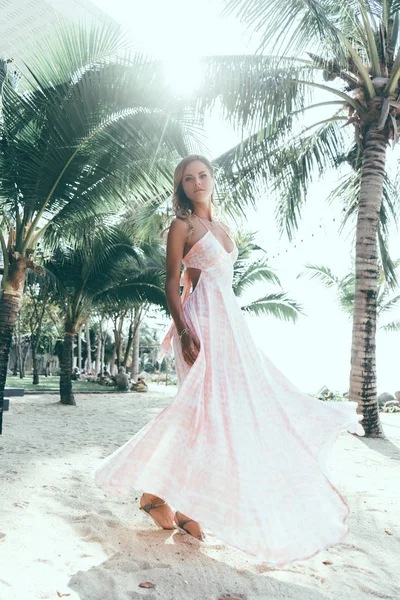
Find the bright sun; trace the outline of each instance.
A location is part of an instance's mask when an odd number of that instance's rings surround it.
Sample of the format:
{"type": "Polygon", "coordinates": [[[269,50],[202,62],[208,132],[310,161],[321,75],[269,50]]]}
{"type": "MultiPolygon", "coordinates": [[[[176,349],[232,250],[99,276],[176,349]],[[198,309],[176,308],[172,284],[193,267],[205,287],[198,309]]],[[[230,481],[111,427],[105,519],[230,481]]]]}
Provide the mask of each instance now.
{"type": "Polygon", "coordinates": [[[188,55],[184,56],[182,54],[171,56],[162,60],[166,79],[168,83],[175,91],[180,96],[189,96],[201,86],[203,77],[203,66],[199,56],[188,55]]]}

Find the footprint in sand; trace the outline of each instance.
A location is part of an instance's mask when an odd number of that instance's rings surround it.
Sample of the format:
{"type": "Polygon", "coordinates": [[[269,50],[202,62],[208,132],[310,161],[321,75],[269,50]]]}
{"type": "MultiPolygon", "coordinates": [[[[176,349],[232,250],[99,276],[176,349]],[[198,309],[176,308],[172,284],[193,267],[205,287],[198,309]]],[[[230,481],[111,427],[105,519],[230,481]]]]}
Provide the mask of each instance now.
{"type": "Polygon", "coordinates": [[[53,563],[49,560],[46,559],[42,559],[38,558],[40,559],[35,559],[34,562],[37,562],[45,564],[51,564],[53,563]]]}
{"type": "Polygon", "coordinates": [[[376,590],[366,586],[360,586],[359,588],[360,592],[364,592],[370,596],[374,596],[377,598],[387,600],[393,600],[394,598],[393,594],[386,594],[380,590],[376,590]]]}
{"type": "Polygon", "coordinates": [[[80,521],[84,521],[90,517],[89,513],[84,515],[80,515],[74,516],[70,519],[73,521],[80,522],[80,521]]]}
{"type": "Polygon", "coordinates": [[[366,575],[370,576],[370,575],[374,576],[375,575],[374,571],[368,569],[362,568],[359,564],[355,565],[347,564],[343,564],[341,568],[344,569],[357,571],[359,573],[363,573],[366,575]]]}
{"type": "MultiPolygon", "coordinates": [[[[277,569],[275,569],[266,565],[261,564],[259,565],[255,565],[254,569],[256,573],[261,574],[265,572],[271,572],[277,569]]],[[[245,571],[242,572],[245,573],[245,571]]],[[[239,570],[238,572],[240,572],[239,570]]]]}
{"type": "Polygon", "coordinates": [[[42,487],[47,489],[53,491],[59,492],[60,490],[60,489],[54,486],[50,485],[43,485],[42,487]]]}
{"type": "MultiPolygon", "coordinates": [[[[341,548],[346,548],[349,550],[353,550],[364,554],[368,554],[368,552],[367,551],[352,544],[351,544],[343,542],[340,544],[341,548]]],[[[331,554],[332,553],[336,553],[341,554],[340,550],[336,550],[334,547],[330,549],[331,554]]]]}

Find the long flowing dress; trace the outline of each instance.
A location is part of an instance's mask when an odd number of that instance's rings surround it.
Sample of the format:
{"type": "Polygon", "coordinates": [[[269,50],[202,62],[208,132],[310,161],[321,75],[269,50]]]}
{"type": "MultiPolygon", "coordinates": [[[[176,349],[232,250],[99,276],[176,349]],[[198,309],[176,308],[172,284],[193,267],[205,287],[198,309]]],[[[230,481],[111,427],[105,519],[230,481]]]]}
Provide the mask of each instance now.
{"type": "Polygon", "coordinates": [[[172,341],[178,378],[178,392],[172,402],[127,442],[100,463],[95,473],[96,484],[112,495],[133,491],[145,491],[164,498],[177,509],[196,520],[221,540],[254,556],[269,566],[280,567],[311,556],[344,539],[348,531],[349,506],[329,479],[329,461],[332,445],[342,430],[364,435],[356,402],[326,403],[300,392],[274,365],[255,344],[232,288],[233,265],[239,253],[232,239],[232,251],[228,252],[209,228],[203,237],[195,243],[183,259],[184,266],[200,269],[202,273],[194,290],[190,295],[190,281],[185,268],[183,272],[183,311],[189,327],[196,332],[201,344],[199,355],[191,367],[184,361],[176,328],[172,325],[163,343],[163,350],[168,352],[172,341]]]}

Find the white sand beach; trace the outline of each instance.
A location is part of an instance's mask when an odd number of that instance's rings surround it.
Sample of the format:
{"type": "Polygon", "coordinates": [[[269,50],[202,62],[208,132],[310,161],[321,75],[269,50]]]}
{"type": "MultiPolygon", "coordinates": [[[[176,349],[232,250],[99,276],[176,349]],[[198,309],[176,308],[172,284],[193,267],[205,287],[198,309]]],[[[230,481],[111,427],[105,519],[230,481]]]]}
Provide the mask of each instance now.
{"type": "Polygon", "coordinates": [[[206,528],[207,540],[202,544],[184,533],[158,530],[152,520],[137,509],[139,494],[112,498],[97,488],[93,480],[93,471],[100,460],[126,441],[142,426],[172,400],[174,389],[153,384],[148,394],[76,395],[77,407],[61,406],[57,395],[27,396],[11,401],[10,411],[4,416],[4,434],[0,437],[1,477],[0,550],[0,600],[30,600],[66,598],[73,600],[216,600],[225,596],[247,600],[320,600],[324,599],[359,600],[382,598],[395,600],[400,598],[400,413],[381,414],[387,440],[363,439],[344,433],[337,440],[333,460],[333,480],[351,507],[350,533],[344,542],[328,549],[307,561],[295,563],[283,569],[271,569],[249,556],[222,543],[206,528]],[[138,586],[143,582],[151,582],[155,587],[147,589],[138,586]]]}

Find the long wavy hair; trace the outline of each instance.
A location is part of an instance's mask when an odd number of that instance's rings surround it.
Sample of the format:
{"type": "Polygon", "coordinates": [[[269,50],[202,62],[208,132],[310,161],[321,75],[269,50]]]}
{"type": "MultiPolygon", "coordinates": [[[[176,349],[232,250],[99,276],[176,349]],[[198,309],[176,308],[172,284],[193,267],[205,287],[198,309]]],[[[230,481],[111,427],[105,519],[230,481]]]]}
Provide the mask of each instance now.
{"type": "MultiPolygon", "coordinates": [[[[175,170],[174,175],[173,207],[173,211],[176,217],[185,220],[189,218],[193,211],[193,207],[192,203],[185,193],[182,184],[183,174],[187,166],[194,161],[202,162],[206,166],[210,173],[212,178],[214,178],[213,168],[211,162],[205,157],[201,155],[194,155],[189,155],[180,161],[175,170]]],[[[213,201],[213,193],[211,196],[211,201],[213,201]]]]}

